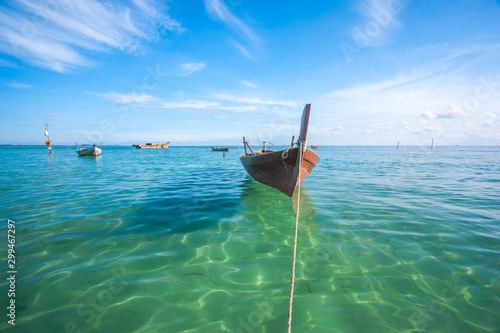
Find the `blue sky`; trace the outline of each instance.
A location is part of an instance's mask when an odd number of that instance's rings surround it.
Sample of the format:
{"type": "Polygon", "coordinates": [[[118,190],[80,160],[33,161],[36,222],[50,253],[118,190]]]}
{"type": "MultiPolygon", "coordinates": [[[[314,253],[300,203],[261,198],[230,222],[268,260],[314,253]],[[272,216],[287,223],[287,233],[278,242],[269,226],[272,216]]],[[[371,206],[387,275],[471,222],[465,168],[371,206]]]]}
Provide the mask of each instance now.
{"type": "Polygon", "coordinates": [[[239,0],[101,1],[91,0],[7,1],[0,3],[0,144],[43,144],[45,123],[49,123],[50,136],[54,144],[101,141],[105,144],[128,144],[170,141],[172,145],[239,145],[244,134],[254,145],[268,140],[277,145],[289,143],[292,135],[296,136],[304,103],[312,103],[308,143],[323,145],[371,144],[376,145],[428,145],[433,137],[438,145],[500,145],[500,2],[496,0],[458,0],[426,1],[422,0],[284,1],[239,0]]]}

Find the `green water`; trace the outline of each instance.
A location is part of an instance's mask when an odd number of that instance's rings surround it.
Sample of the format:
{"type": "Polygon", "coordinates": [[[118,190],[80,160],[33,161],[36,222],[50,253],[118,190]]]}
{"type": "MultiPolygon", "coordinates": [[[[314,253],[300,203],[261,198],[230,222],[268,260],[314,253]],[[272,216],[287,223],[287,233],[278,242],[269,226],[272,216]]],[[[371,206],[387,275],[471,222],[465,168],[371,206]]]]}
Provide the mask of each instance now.
{"type": "MultiPolygon", "coordinates": [[[[1,250],[2,272],[0,291],[2,303],[0,332],[286,332],[297,197],[290,198],[250,179],[238,161],[243,149],[231,146],[229,153],[212,152],[209,147],[139,150],[128,147],[106,147],[99,158],[77,157],[73,148],[56,146],[51,157],[44,147],[0,147],[1,250]],[[7,223],[8,218],[16,222],[16,326],[8,325],[7,223]]],[[[320,163],[302,185],[292,332],[500,332],[500,148],[494,147],[367,147],[319,147],[320,163]]]]}

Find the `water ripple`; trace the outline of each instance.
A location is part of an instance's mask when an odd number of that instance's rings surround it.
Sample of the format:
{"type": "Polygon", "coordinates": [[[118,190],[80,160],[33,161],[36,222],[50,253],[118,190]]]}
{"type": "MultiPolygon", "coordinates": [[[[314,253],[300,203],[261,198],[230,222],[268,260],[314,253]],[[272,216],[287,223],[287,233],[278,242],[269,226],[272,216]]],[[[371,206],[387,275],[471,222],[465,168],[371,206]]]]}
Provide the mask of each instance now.
{"type": "MultiPolygon", "coordinates": [[[[2,147],[0,179],[1,216],[16,221],[16,244],[19,274],[16,293],[17,319],[15,328],[1,323],[0,330],[8,332],[61,332],[66,330],[88,332],[277,332],[285,330],[288,308],[288,297],[297,197],[290,198],[254,181],[245,172],[237,160],[242,148],[232,148],[224,156],[207,148],[173,148],[165,150],[139,150],[128,147],[107,147],[99,158],[78,158],[72,148],[54,147],[54,155],[48,157],[43,147],[2,147]]],[[[411,147],[320,147],[320,163],[302,185],[301,206],[293,328],[299,332],[497,332],[500,328],[499,256],[500,252],[499,147],[448,147],[433,150],[411,147]]],[[[0,286],[5,291],[7,281],[1,281],[0,286]]]]}

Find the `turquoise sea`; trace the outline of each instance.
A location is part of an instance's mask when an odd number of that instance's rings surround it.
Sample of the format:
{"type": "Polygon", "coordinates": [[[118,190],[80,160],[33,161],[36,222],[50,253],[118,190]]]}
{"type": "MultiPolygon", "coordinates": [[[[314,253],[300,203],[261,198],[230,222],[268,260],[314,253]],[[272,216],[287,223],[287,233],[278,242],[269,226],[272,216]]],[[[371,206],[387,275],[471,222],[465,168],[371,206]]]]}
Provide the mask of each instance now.
{"type": "Polygon", "coordinates": [[[500,147],[370,147],[321,147],[316,151],[322,159],[302,185],[300,202],[252,180],[238,162],[244,148],[232,146],[226,156],[207,147],[176,147],[154,150],[140,150],[129,147],[105,147],[100,157],[77,157],[74,147],[54,147],[54,155],[48,155],[46,147],[0,147],[1,257],[1,332],[246,332],[286,332],[296,209],[300,203],[298,250],[292,332],[450,332],[500,332],[500,147]],[[16,241],[15,327],[8,323],[7,234],[8,219],[15,221],[16,241]]]}

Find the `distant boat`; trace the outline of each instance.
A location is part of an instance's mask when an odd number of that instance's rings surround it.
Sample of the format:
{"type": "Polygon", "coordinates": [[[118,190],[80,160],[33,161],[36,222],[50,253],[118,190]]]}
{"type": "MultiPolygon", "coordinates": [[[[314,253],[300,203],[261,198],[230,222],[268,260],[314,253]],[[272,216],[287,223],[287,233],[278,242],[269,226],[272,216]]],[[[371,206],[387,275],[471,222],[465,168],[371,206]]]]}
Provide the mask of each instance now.
{"type": "Polygon", "coordinates": [[[145,145],[131,145],[134,146],[135,148],[142,149],[165,149],[169,147],[169,142],[161,144],[146,143],[145,145]]]}
{"type": "Polygon", "coordinates": [[[297,143],[294,143],[294,136],[292,142],[288,149],[277,151],[272,151],[267,149],[264,142],[263,148],[254,153],[243,136],[243,141],[245,149],[245,154],[240,157],[240,161],[250,176],[257,181],[276,189],[291,197],[295,189],[309,174],[317,164],[320,158],[317,154],[307,148],[306,141],[311,104],[306,104],[302,116],[300,134],[297,143]],[[250,151],[250,153],[247,152],[247,146],[250,151]],[[299,168],[300,170],[300,180],[299,177],[299,168]]]}
{"type": "Polygon", "coordinates": [[[78,148],[78,144],[77,146],[77,150],[76,151],[79,156],[99,156],[102,151],[102,144],[101,142],[101,147],[99,148],[96,147],[96,144],[92,144],[94,145],[90,148],[85,148],[83,144],[82,143],[82,148],[78,148]]]}
{"type": "Polygon", "coordinates": [[[317,144],[315,147],[315,145],[311,145],[311,148],[314,149],[318,149],[318,148],[317,144]]]}
{"type": "Polygon", "coordinates": [[[211,147],[212,151],[218,151],[227,152],[229,149],[229,147],[220,147],[216,146],[218,147],[211,147]]]}

